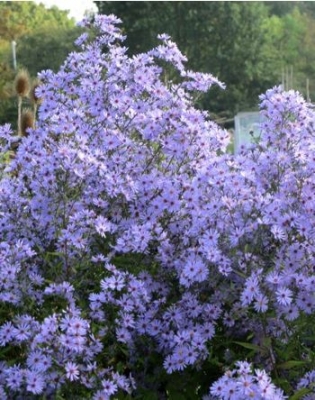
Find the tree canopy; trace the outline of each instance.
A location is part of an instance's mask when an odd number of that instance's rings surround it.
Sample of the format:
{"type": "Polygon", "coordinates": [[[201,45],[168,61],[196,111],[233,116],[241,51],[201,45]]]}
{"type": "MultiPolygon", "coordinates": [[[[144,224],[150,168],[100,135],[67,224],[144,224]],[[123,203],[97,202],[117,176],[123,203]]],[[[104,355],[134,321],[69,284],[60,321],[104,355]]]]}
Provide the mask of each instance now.
{"type": "Polygon", "coordinates": [[[15,99],[12,98],[11,88],[15,73],[13,64],[12,43],[14,40],[15,46],[17,68],[26,68],[29,72],[31,76],[36,77],[37,73],[44,69],[50,69],[56,72],[65,59],[68,53],[74,49],[73,41],[79,35],[74,19],[68,17],[68,12],[61,10],[56,7],[46,8],[42,3],[15,1],[17,2],[5,1],[0,3],[0,55],[1,59],[0,68],[0,123],[10,122],[14,124],[15,116],[15,99]]]}

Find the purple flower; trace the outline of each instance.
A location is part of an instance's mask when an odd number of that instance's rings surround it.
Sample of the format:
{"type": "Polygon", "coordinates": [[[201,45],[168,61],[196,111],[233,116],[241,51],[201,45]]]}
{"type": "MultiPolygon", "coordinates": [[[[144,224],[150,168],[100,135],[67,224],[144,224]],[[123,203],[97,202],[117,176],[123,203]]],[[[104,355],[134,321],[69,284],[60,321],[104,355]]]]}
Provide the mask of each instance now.
{"type": "Polygon", "coordinates": [[[31,336],[30,326],[28,322],[21,322],[13,331],[13,335],[16,340],[20,342],[25,341],[31,336]]]}
{"type": "Polygon", "coordinates": [[[124,343],[128,344],[131,340],[132,338],[130,332],[125,328],[118,328],[116,331],[116,336],[118,341],[124,343]]]}
{"type": "Polygon", "coordinates": [[[256,296],[256,299],[253,306],[254,306],[254,309],[258,312],[263,312],[263,313],[267,311],[268,309],[268,298],[265,296],[261,294],[260,294],[256,296]]]}
{"type": "Polygon", "coordinates": [[[280,287],[276,292],[276,296],[279,303],[283,305],[288,306],[292,301],[292,293],[289,289],[284,287],[280,287]]]}
{"type": "Polygon", "coordinates": [[[187,259],[187,260],[183,267],[183,268],[180,281],[184,286],[188,286],[188,287],[195,282],[202,282],[207,279],[209,273],[207,267],[202,261],[199,257],[192,256],[187,259]]]}
{"type": "Polygon", "coordinates": [[[74,381],[79,379],[80,371],[77,365],[78,364],[76,364],[72,362],[67,362],[65,366],[66,373],[66,377],[71,381],[74,381]]]}
{"type": "Polygon", "coordinates": [[[38,350],[34,350],[34,351],[30,353],[27,360],[27,364],[30,369],[39,372],[44,372],[48,369],[49,369],[52,363],[51,357],[44,354],[40,351],[38,350]]]}
{"type": "Polygon", "coordinates": [[[241,300],[243,305],[248,305],[255,299],[260,295],[259,285],[259,281],[257,277],[253,276],[255,277],[252,277],[247,279],[245,284],[245,288],[241,296],[241,300]]]}
{"type": "Polygon", "coordinates": [[[117,389],[118,389],[116,384],[115,383],[111,381],[106,379],[107,380],[102,380],[101,385],[102,383],[103,390],[105,394],[109,396],[115,393],[116,393],[117,389]]]}
{"type": "Polygon", "coordinates": [[[26,373],[26,377],[27,391],[28,391],[34,394],[41,394],[43,391],[45,383],[44,377],[40,373],[31,371],[27,371],[26,373]]]}
{"type": "Polygon", "coordinates": [[[9,388],[9,389],[14,391],[18,391],[21,386],[23,382],[24,377],[24,373],[22,369],[18,366],[14,366],[6,369],[6,384],[9,388]]]}
{"type": "Polygon", "coordinates": [[[0,331],[0,342],[1,346],[3,346],[7,344],[14,336],[14,327],[10,321],[8,322],[5,323],[5,324],[1,326],[0,331]]]}

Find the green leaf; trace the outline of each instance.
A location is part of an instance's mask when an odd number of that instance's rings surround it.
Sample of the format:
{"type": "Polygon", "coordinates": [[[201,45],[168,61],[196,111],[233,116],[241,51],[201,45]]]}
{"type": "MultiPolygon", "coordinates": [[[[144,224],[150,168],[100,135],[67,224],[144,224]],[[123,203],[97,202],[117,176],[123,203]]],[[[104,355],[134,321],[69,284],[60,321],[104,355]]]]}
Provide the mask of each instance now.
{"type": "Polygon", "coordinates": [[[235,343],[245,348],[256,351],[256,352],[260,352],[261,351],[261,347],[257,345],[250,343],[245,342],[241,342],[236,341],[232,343],[235,343]]]}
{"type": "Polygon", "coordinates": [[[314,336],[310,337],[306,336],[304,337],[303,335],[302,340],[304,341],[315,342],[315,337],[314,336]]]}
{"type": "Polygon", "coordinates": [[[294,395],[289,398],[289,400],[298,400],[302,399],[306,394],[307,396],[307,394],[312,392],[312,390],[307,388],[303,388],[299,390],[298,390],[294,395]]]}
{"type": "Polygon", "coordinates": [[[289,360],[291,361],[287,361],[277,366],[278,368],[285,369],[292,369],[292,368],[304,366],[306,363],[305,361],[289,360]]]}

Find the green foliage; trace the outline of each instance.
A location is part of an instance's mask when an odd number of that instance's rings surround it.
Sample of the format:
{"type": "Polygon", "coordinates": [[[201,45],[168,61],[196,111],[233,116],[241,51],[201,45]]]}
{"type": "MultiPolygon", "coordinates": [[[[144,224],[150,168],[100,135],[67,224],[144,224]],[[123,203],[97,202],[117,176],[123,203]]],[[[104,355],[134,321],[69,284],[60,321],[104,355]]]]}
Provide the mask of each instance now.
{"type": "Polygon", "coordinates": [[[71,29],[74,25],[74,20],[68,17],[68,12],[61,10],[56,7],[46,8],[42,3],[38,5],[34,2],[14,1],[5,1],[0,3],[0,34],[2,39],[9,40],[15,40],[24,35],[31,32],[39,32],[45,30],[50,30],[58,28],[61,29],[71,29]]]}
{"type": "Polygon", "coordinates": [[[69,52],[74,50],[74,39],[79,36],[78,28],[64,29],[59,29],[55,28],[50,30],[45,30],[39,33],[36,32],[22,37],[17,44],[17,51],[19,64],[28,69],[28,70],[32,76],[36,76],[39,71],[50,69],[56,72],[65,59],[69,52]]]}
{"type": "Polygon", "coordinates": [[[281,17],[282,17],[292,12],[294,8],[297,8],[303,13],[311,14],[314,18],[315,16],[315,3],[311,1],[267,1],[269,2],[265,2],[266,8],[267,7],[270,14],[271,15],[275,15],[281,17]]]}
{"type": "Polygon", "coordinates": [[[34,78],[40,70],[49,69],[57,71],[69,52],[74,49],[73,43],[75,39],[79,34],[79,29],[75,25],[75,21],[69,18],[67,11],[60,10],[56,7],[52,7],[48,9],[42,4],[37,5],[35,2],[27,2],[17,1],[15,2],[5,1],[0,3],[0,56],[2,60],[0,67],[0,125],[9,122],[16,128],[16,118],[15,116],[16,104],[12,90],[12,84],[15,74],[13,68],[11,42],[16,41],[16,58],[18,67],[25,67],[34,78]]]}

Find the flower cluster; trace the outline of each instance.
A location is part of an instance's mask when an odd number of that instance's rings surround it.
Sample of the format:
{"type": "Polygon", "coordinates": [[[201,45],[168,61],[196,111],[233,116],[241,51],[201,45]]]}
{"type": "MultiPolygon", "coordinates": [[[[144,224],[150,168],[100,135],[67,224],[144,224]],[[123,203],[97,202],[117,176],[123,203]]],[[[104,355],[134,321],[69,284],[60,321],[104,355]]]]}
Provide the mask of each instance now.
{"type": "MultiPolygon", "coordinates": [[[[194,370],[198,371],[215,361],[222,337],[237,340],[251,337],[250,345],[259,350],[269,338],[268,352],[256,354],[252,361],[272,372],[277,362],[273,343],[280,347],[298,335],[298,320],[312,316],[315,310],[314,281],[314,187],[314,112],[298,93],[273,88],[260,98],[263,121],[260,142],[234,156],[226,151],[230,135],[193,104],[194,91],[206,91],[214,84],[224,86],[210,74],[195,73],[185,69],[185,58],[167,35],[160,35],[161,44],[149,52],[130,57],[122,44],[124,37],[117,25],[120,21],[115,16],[96,16],[93,24],[87,19],[81,23],[88,30],[76,42],[80,49],[70,54],[58,73],[47,70],[40,74],[41,85],[36,89],[36,96],[42,99],[35,128],[28,128],[28,135],[22,138],[14,158],[1,166],[0,197],[0,302],[0,346],[4,348],[0,387],[4,395],[53,395],[58,392],[69,398],[108,399],[119,392],[152,386],[148,372],[151,367],[153,376],[194,370]]],[[[238,369],[227,374],[211,387],[211,394],[223,398],[284,398],[261,370],[252,375],[249,364],[239,362],[238,369]],[[219,392],[219,385],[233,392],[219,392]]],[[[9,126],[0,127],[0,152],[7,152],[13,140],[9,126]]]]}
{"type": "Polygon", "coordinates": [[[286,398],[281,390],[275,387],[270,378],[264,371],[257,369],[252,374],[252,368],[250,363],[240,361],[235,364],[237,368],[226,372],[222,378],[221,378],[211,386],[210,393],[216,398],[223,400],[245,400],[249,399],[262,400],[283,400],[286,398]]]}

